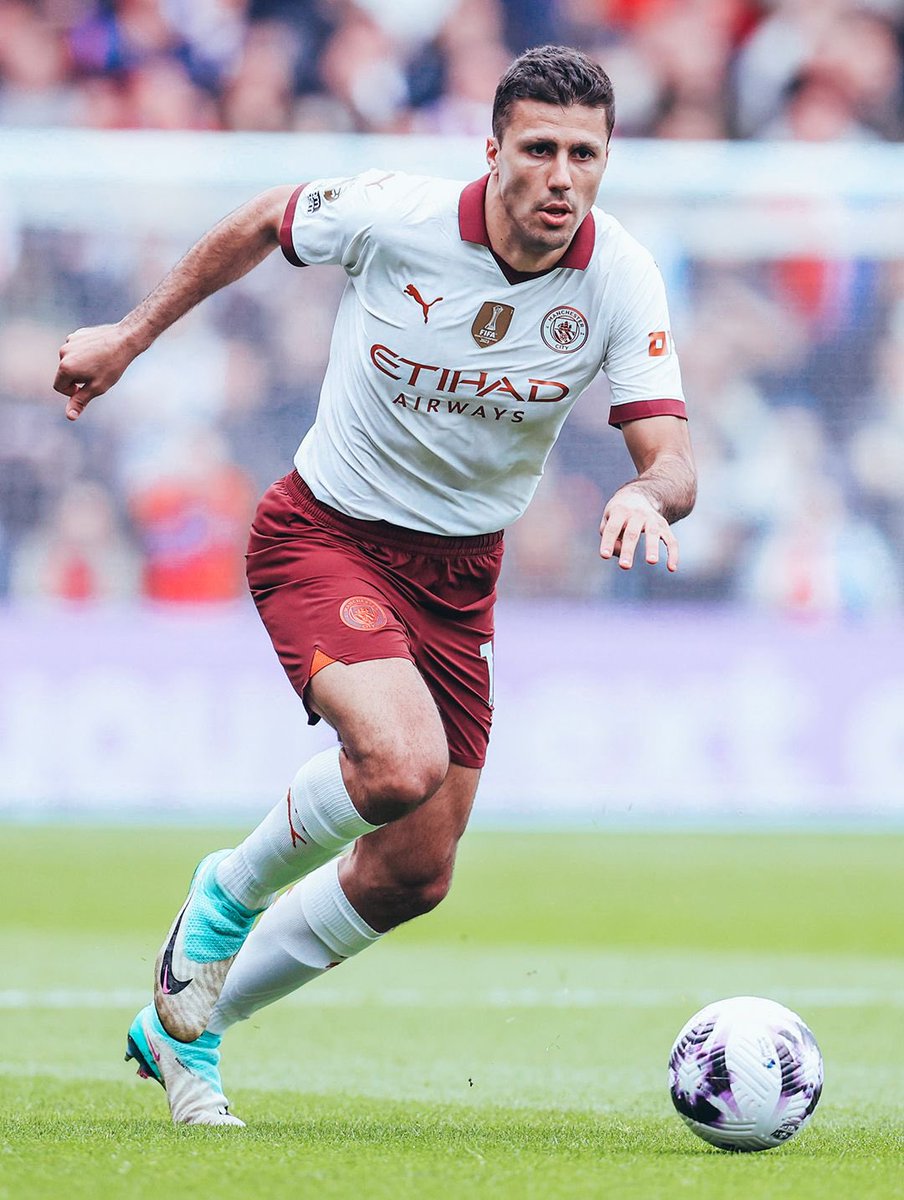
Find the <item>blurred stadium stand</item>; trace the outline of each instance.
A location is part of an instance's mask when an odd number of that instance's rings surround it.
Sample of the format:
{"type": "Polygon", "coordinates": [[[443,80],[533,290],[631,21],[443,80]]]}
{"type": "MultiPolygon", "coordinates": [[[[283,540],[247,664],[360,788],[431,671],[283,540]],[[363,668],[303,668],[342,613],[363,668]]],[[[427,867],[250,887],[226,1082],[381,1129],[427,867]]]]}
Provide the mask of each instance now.
{"type": "MultiPolygon", "coordinates": [[[[641,636],[645,610],[695,640],[706,627],[727,655],[768,620],[810,642],[776,639],[778,679],[759,683],[731,710],[734,730],[765,704],[794,728],[795,704],[774,705],[807,678],[807,663],[837,653],[847,673],[808,676],[808,722],[844,725],[840,760],[817,779],[818,742],[781,776],[782,754],[761,748],[758,778],[737,767],[734,794],[754,804],[895,810],[891,780],[904,763],[898,651],[904,592],[904,304],[903,6],[900,2],[679,0],[404,0],[122,0],[116,3],[0,0],[0,636],[13,668],[0,677],[0,749],[44,745],[54,702],[45,696],[45,736],[13,737],[10,713],[23,696],[28,644],[50,674],[76,618],[128,634],[131,613],[156,605],[149,641],[190,620],[184,647],[225,636],[235,609],[246,610],[241,556],[255,496],[284,471],[314,412],[343,274],[329,269],[292,270],[279,256],[197,310],[134,364],[113,395],[70,428],[50,387],[59,342],[74,327],[119,319],[208,225],[259,188],[378,165],[469,179],[481,174],[492,90],[511,53],[545,40],[569,41],[593,52],[614,77],[618,107],[616,138],[599,202],[654,250],[667,281],[701,475],[699,507],[681,530],[681,572],[607,570],[597,561],[595,529],[608,489],[631,472],[619,435],[608,428],[605,380],[584,397],[567,424],[531,510],[510,530],[502,593],[513,612],[585,614],[585,623],[626,621],[625,636],[641,636]],[[882,701],[854,678],[879,628],[886,630],[882,701]],[[888,726],[866,775],[857,773],[858,746],[888,726]]],[[[52,803],[45,776],[6,771],[0,803],[52,803]]],[[[715,811],[726,776],[696,777],[688,766],[679,807],[715,811]]],[[[73,804],[117,799],[132,766],[69,793],[73,804]]],[[[512,808],[543,795],[538,762],[518,786],[489,781],[512,808]]],[[[631,803],[663,804],[679,785],[639,774],[631,803]]],[[[155,777],[156,794],[203,799],[201,785],[155,777]]],[[[254,788],[250,771],[232,799],[247,804],[254,788]]],[[[561,762],[565,744],[552,734],[546,753],[561,762]]],[[[613,779],[607,804],[632,791],[613,779]]],[[[702,758],[716,764],[714,725],[702,758]]]]}

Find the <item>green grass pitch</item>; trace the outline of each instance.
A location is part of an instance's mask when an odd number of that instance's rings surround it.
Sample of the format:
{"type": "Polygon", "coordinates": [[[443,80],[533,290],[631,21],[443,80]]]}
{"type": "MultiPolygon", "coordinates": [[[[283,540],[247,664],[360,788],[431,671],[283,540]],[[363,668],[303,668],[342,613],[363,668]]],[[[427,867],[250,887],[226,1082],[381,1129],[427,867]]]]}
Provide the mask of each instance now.
{"type": "Polygon", "coordinates": [[[210,1197],[225,1200],[289,1196],[362,1199],[615,1197],[619,1200],[904,1197],[904,908],[902,835],[621,833],[561,834],[472,832],[465,840],[452,896],[437,912],[388,937],[384,944],[231,1032],[224,1041],[223,1076],[233,1109],[249,1123],[247,1131],[171,1127],[162,1091],[122,1062],[126,1026],[147,993],[154,956],[197,858],[225,835],[197,829],[92,829],[51,824],[0,827],[0,1198],[210,1197]],[[810,1023],[823,1049],[827,1069],[824,1095],[809,1128],[781,1150],[728,1156],[698,1142],[672,1111],[665,1082],[668,1050],[681,1024],[707,1000],[740,993],[766,994],[792,1006],[810,1023]]]}

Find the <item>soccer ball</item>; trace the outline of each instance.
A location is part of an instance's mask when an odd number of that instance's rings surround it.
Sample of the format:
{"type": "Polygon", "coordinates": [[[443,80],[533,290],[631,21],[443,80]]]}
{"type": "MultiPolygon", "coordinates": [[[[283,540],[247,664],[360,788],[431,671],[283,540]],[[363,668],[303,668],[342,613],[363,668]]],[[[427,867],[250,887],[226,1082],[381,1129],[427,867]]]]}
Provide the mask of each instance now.
{"type": "Polygon", "coordinates": [[[823,1084],[823,1061],[817,1042],[805,1022],[791,1010],[772,1000],[741,996],[711,1003],[693,1016],[680,1031],[670,1052],[669,1083],[673,1104],[688,1126],[702,1139],[725,1151],[755,1151],[779,1146],[797,1133],[808,1122],[820,1097],[823,1084]]]}

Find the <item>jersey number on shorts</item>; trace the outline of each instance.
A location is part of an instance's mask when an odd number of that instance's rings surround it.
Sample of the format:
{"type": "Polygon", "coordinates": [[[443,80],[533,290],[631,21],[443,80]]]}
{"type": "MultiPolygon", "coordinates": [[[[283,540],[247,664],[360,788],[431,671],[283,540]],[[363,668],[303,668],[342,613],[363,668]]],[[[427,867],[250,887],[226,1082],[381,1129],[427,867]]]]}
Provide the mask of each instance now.
{"type": "Polygon", "coordinates": [[[492,640],[484,643],[480,644],[479,651],[482,658],[486,661],[488,672],[489,685],[488,692],[488,702],[491,709],[494,704],[494,669],[493,646],[492,640]]]}

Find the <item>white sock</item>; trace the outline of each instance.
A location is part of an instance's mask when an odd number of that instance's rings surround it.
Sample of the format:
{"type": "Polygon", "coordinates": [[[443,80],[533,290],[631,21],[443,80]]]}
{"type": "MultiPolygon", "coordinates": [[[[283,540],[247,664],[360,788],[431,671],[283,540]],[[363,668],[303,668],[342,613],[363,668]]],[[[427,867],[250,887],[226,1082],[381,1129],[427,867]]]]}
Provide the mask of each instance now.
{"type": "Polygon", "coordinates": [[[355,910],[345,895],[338,878],[338,861],[334,860],[318,868],[278,900],[261,918],[249,936],[228,972],[224,987],[208,1024],[209,1032],[221,1034],[235,1022],[246,1019],[259,1009],[281,998],[377,941],[382,935],[371,928],[355,910]]]}
{"type": "Polygon", "coordinates": [[[379,828],[365,820],[355,807],[342,780],[338,745],[315,756],[299,770],[284,800],[275,806],[257,827],[217,868],[217,880],[236,900],[252,910],[266,907],[275,892],[304,876],[332,858],[358,837],[379,828]]]}

